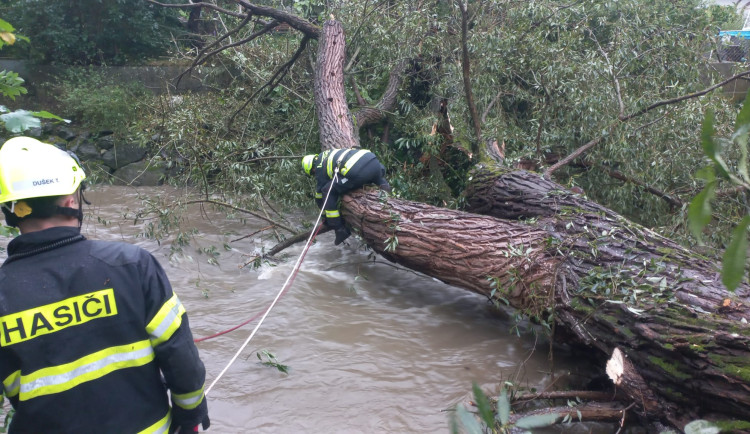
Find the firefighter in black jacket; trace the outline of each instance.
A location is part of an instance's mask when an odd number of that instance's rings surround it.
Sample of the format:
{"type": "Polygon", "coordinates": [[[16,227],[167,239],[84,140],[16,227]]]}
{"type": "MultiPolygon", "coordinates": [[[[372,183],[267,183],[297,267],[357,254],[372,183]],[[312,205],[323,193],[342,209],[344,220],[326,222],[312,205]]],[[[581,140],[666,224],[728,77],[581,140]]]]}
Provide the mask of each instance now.
{"type": "Polygon", "coordinates": [[[376,184],[380,189],[390,192],[391,188],[385,177],[385,168],[371,151],[357,148],[350,149],[331,149],[316,155],[308,155],[302,158],[303,171],[316,178],[316,188],[315,199],[318,207],[325,210],[325,224],[335,230],[335,245],[339,245],[352,234],[342,221],[338,207],[338,200],[341,195],[361,187],[366,184],[376,184]],[[328,200],[324,199],[328,193],[328,200]]]}
{"type": "Polygon", "coordinates": [[[184,307],[172,289],[163,269],[151,254],[136,246],[124,243],[87,240],[81,233],[84,172],[74,156],[53,146],[25,137],[17,137],[7,141],[0,150],[0,205],[9,225],[19,227],[21,234],[8,244],[8,257],[0,269],[0,372],[4,393],[16,411],[9,428],[9,433],[151,433],[194,432],[200,424],[206,430],[210,424],[204,391],[205,371],[192,337],[184,307]]]}

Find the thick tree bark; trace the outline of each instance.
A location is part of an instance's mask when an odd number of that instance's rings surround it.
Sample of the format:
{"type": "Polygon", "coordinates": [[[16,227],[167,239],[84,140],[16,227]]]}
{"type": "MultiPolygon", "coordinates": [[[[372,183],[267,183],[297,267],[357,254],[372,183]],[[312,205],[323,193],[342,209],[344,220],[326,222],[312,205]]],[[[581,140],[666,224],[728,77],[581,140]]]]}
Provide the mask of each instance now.
{"type": "Polygon", "coordinates": [[[319,133],[322,149],[350,148],[359,144],[359,135],[354,126],[344,93],[344,62],[345,44],[344,31],[340,21],[329,20],[324,25],[320,37],[314,87],[316,108],[319,127],[319,133]]]}
{"type": "Polygon", "coordinates": [[[721,284],[717,265],[665,238],[530,172],[498,173],[478,169],[468,190],[468,207],[476,213],[449,210],[387,197],[379,192],[356,192],[343,199],[342,216],[377,253],[392,261],[452,284],[509,304],[540,321],[551,321],[571,332],[576,341],[592,348],[596,357],[606,358],[619,351],[626,360],[615,383],[631,398],[640,413],[651,419],[663,419],[678,427],[694,418],[714,414],[750,420],[750,288],[745,284],[731,294],[721,284]]]}

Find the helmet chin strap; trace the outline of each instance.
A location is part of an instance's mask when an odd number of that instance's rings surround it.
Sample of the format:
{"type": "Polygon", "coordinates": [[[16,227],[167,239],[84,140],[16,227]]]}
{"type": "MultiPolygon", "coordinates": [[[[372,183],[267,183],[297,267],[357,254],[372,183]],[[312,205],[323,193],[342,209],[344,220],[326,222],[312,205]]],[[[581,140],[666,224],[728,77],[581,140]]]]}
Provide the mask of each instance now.
{"type": "Polygon", "coordinates": [[[75,217],[77,217],[79,230],[82,226],[83,218],[83,204],[91,205],[91,202],[84,198],[83,192],[85,189],[85,184],[82,183],[80,187],[77,192],[77,197],[76,201],[78,205],[78,208],[66,207],[57,206],[57,214],[75,217]]]}

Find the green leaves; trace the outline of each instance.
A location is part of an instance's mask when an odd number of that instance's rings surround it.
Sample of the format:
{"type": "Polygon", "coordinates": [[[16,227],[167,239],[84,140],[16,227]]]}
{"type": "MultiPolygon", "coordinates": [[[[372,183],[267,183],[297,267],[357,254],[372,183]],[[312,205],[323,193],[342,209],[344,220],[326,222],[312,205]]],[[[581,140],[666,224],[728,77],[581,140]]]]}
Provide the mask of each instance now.
{"type": "Polygon", "coordinates": [[[510,410],[511,408],[507,389],[504,385],[498,398],[497,410],[498,412],[498,418],[502,426],[504,426],[508,424],[510,416],[510,410]]]}
{"type": "Polygon", "coordinates": [[[710,108],[706,114],[701,132],[701,142],[705,155],[709,157],[715,164],[715,168],[723,178],[729,178],[728,167],[721,157],[719,144],[714,139],[715,134],[714,125],[715,118],[712,110],[710,108]]]}
{"type": "Polygon", "coordinates": [[[747,230],[750,225],[750,216],[745,216],[733,231],[732,237],[731,241],[723,255],[722,268],[722,282],[728,289],[733,290],[737,288],[743,279],[746,260],[746,254],[748,245],[747,230]]]}
{"type": "Polygon", "coordinates": [[[556,422],[560,415],[556,413],[546,414],[536,415],[525,417],[521,419],[516,423],[516,427],[524,429],[530,429],[547,427],[552,425],[556,422]]]}
{"type": "Polygon", "coordinates": [[[685,425],[684,430],[685,434],[717,434],[721,432],[721,429],[709,422],[705,420],[695,420],[685,425]]]}
{"type": "MultiPolygon", "coordinates": [[[[705,115],[701,135],[701,145],[706,156],[712,161],[713,165],[703,168],[695,176],[705,181],[705,186],[691,202],[688,209],[689,229],[700,242],[703,230],[712,221],[712,202],[716,197],[716,191],[719,181],[716,176],[717,171],[722,180],[731,182],[745,197],[745,209],[750,210],[750,176],[748,172],[748,152],[747,147],[750,136],[750,91],[736,119],[734,132],[728,142],[729,145],[737,145],[740,155],[734,174],[722,158],[722,150],[716,137],[714,126],[715,119],[712,111],[708,110],[705,115]]],[[[744,280],[748,243],[747,231],[750,226],[750,217],[746,211],[744,216],[733,230],[731,239],[722,257],[722,282],[730,291],[734,291],[744,280]]]]}
{"type": "Polygon", "coordinates": [[[41,123],[40,120],[29,111],[23,109],[0,115],[0,121],[4,122],[6,130],[7,130],[13,133],[21,133],[31,128],[40,127],[41,123]]]}
{"type": "Polygon", "coordinates": [[[11,24],[4,20],[0,19],[0,48],[7,44],[8,45],[13,45],[16,41],[16,35],[14,34],[15,28],[11,24]]]}
{"type": "MultiPolygon", "coordinates": [[[[0,120],[4,123],[6,130],[16,134],[21,133],[29,129],[39,127],[41,126],[40,118],[57,120],[62,122],[69,123],[70,121],[46,111],[39,111],[33,112],[21,109],[13,112],[7,113],[0,115],[0,120]]],[[[8,110],[4,106],[0,106],[0,111],[8,110]]]]}
{"type": "Polygon", "coordinates": [[[504,384],[498,397],[496,410],[494,413],[488,398],[477,384],[473,382],[472,389],[479,420],[462,405],[457,406],[456,412],[457,418],[453,418],[452,425],[452,433],[459,433],[459,425],[463,428],[463,432],[474,434],[506,432],[511,428],[532,429],[550,426],[556,423],[562,416],[558,413],[527,416],[520,419],[512,425],[510,421],[511,408],[508,388],[504,384]]]}
{"type": "Polygon", "coordinates": [[[490,426],[494,425],[494,417],[493,412],[490,405],[489,400],[485,394],[484,394],[475,381],[472,386],[476,404],[480,417],[484,422],[490,426]]]}
{"type": "Polygon", "coordinates": [[[279,363],[274,354],[265,349],[255,353],[261,365],[274,368],[283,373],[288,374],[289,372],[289,366],[279,363]]]}
{"type": "Polygon", "coordinates": [[[710,223],[712,214],[711,201],[715,197],[716,181],[712,167],[707,167],[698,173],[696,176],[707,181],[706,187],[691,201],[688,210],[689,228],[693,235],[701,241],[703,228],[710,223]]]}
{"type": "Polygon", "coordinates": [[[27,93],[26,88],[22,86],[24,80],[18,76],[16,72],[2,70],[4,71],[0,71],[0,94],[1,94],[14,100],[16,96],[27,93]]]}

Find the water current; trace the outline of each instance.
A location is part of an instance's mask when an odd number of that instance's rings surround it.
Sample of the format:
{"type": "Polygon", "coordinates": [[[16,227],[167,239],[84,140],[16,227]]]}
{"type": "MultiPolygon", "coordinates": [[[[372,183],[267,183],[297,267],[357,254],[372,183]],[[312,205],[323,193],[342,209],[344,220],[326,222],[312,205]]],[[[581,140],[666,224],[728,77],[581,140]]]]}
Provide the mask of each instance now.
{"type": "MultiPolygon", "coordinates": [[[[574,368],[576,362],[556,356],[553,368],[546,344],[538,342],[525,323],[519,323],[509,314],[493,310],[485,298],[371,256],[353,236],[346,245],[334,246],[331,233],[320,235],[310,249],[290,289],[284,293],[248,345],[208,394],[213,433],[449,433],[453,406],[469,401],[473,381],[489,391],[497,391],[504,381],[512,381],[525,387],[543,389],[574,368]],[[288,367],[288,374],[260,363],[258,355],[265,361],[275,361],[288,367]],[[512,330],[517,324],[523,329],[520,337],[512,330]]],[[[231,328],[262,312],[280,292],[304,246],[302,242],[284,251],[285,261],[255,269],[245,264],[263,248],[273,247],[273,240],[261,240],[260,235],[239,239],[264,227],[267,222],[228,217],[224,214],[195,205],[184,215],[183,228],[195,228],[194,241],[176,254],[171,248],[171,239],[156,241],[143,236],[147,222],[135,222],[130,214],[141,206],[141,197],[182,194],[167,187],[138,188],[96,185],[86,195],[91,202],[82,232],[91,239],[117,240],[140,245],[159,259],[187,310],[195,339],[231,328]]],[[[207,386],[213,382],[257,325],[257,320],[237,330],[197,344],[207,370],[207,386]]]]}

